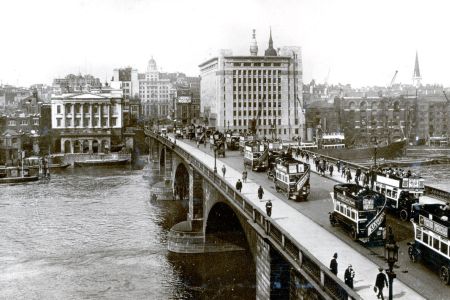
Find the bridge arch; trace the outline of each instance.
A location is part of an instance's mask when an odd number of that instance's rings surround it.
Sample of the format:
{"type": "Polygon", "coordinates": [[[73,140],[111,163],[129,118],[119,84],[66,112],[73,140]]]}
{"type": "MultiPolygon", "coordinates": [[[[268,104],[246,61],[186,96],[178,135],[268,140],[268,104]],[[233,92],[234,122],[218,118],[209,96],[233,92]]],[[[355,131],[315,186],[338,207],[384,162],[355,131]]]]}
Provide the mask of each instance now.
{"type": "Polygon", "coordinates": [[[250,248],[249,244],[244,227],[243,227],[240,219],[233,209],[233,208],[224,202],[216,202],[211,208],[207,216],[205,232],[207,238],[213,235],[221,240],[234,244],[238,246],[246,249],[250,248]]]}
{"type": "Polygon", "coordinates": [[[175,172],[173,172],[174,196],[175,200],[189,200],[189,173],[188,168],[185,164],[180,162],[175,168],[175,172]]]}

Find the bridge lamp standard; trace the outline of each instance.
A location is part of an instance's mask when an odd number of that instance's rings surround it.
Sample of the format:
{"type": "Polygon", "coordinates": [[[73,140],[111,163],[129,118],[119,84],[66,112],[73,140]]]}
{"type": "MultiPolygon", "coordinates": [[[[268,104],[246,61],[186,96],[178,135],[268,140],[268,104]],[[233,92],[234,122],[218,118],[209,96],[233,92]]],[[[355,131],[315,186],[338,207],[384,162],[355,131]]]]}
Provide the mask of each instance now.
{"type": "Polygon", "coordinates": [[[388,276],[389,284],[389,300],[393,300],[393,281],[395,277],[396,279],[396,275],[393,270],[394,265],[398,260],[398,252],[399,248],[397,244],[396,243],[394,236],[392,232],[392,229],[389,225],[388,231],[388,235],[385,247],[385,251],[384,252],[389,268],[386,272],[388,276]]]}
{"type": "Polygon", "coordinates": [[[218,146],[217,143],[219,142],[220,138],[219,132],[217,131],[213,134],[214,146],[213,144],[214,156],[214,173],[217,173],[217,167],[216,163],[217,157],[217,150],[218,146]]]}

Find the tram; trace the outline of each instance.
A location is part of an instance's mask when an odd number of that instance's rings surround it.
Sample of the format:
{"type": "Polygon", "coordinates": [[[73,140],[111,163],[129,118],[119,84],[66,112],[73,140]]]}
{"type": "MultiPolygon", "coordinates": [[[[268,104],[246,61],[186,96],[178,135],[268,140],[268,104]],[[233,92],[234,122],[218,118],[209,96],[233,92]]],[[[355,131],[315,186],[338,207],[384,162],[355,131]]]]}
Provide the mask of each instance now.
{"type": "Polygon", "coordinates": [[[302,201],[306,200],[310,192],[310,165],[294,159],[291,155],[284,154],[276,158],[275,174],[274,179],[276,191],[286,194],[287,198],[298,201],[302,201]]]}
{"type": "Polygon", "coordinates": [[[250,167],[254,171],[266,171],[268,167],[268,148],[266,144],[262,142],[258,141],[245,142],[244,157],[244,165],[250,167]]]}
{"type": "Polygon", "coordinates": [[[377,173],[374,187],[376,191],[384,195],[387,200],[387,209],[395,214],[397,214],[401,220],[405,221],[409,220],[411,209],[413,204],[418,203],[420,197],[424,192],[424,179],[419,176],[414,176],[410,174],[402,174],[398,172],[395,174],[390,174],[390,171],[385,170],[382,172],[377,173]]]}
{"type": "Polygon", "coordinates": [[[385,209],[386,205],[386,198],[381,194],[364,187],[354,184],[338,184],[334,186],[334,190],[331,194],[333,202],[333,212],[330,213],[329,219],[332,226],[340,226],[347,231],[352,239],[356,241],[358,240],[364,243],[373,242],[381,242],[385,239],[386,221],[385,209]]]}
{"type": "Polygon", "coordinates": [[[449,252],[450,244],[449,240],[450,232],[450,211],[440,204],[415,204],[412,212],[413,216],[412,221],[414,229],[414,235],[415,239],[413,243],[408,243],[409,246],[408,251],[409,257],[412,262],[416,262],[420,259],[426,264],[439,272],[439,276],[442,282],[448,285],[450,282],[450,259],[449,252]]]}

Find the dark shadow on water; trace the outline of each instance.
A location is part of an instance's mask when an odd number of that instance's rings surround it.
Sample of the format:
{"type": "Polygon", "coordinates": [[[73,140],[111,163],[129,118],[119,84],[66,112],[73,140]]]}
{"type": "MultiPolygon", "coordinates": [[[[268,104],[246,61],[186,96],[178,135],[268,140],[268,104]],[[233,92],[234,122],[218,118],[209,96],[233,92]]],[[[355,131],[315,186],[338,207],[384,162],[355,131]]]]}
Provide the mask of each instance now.
{"type": "Polygon", "coordinates": [[[168,253],[168,260],[172,265],[183,283],[177,288],[185,290],[176,293],[186,295],[186,299],[255,299],[256,295],[256,279],[255,268],[251,253],[248,251],[239,251],[216,253],[194,254],[182,254],[168,253]]]}

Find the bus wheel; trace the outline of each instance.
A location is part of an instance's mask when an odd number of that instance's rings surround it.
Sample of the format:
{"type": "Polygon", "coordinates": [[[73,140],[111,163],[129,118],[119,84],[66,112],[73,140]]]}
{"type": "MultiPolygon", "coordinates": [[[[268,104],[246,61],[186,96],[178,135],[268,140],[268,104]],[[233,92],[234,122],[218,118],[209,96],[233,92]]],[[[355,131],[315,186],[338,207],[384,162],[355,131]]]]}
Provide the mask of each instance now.
{"type": "Polygon", "coordinates": [[[339,225],[339,221],[332,215],[334,214],[330,214],[330,217],[329,218],[331,226],[335,227],[335,226],[339,225]]]}
{"type": "Polygon", "coordinates": [[[439,275],[442,282],[447,285],[449,284],[450,280],[449,268],[445,266],[442,266],[440,269],[439,275]]]}
{"type": "Polygon", "coordinates": [[[279,192],[280,190],[281,189],[277,186],[275,186],[276,191],[279,192]]]}
{"type": "Polygon", "coordinates": [[[407,221],[409,217],[409,214],[407,210],[405,209],[403,209],[401,210],[399,215],[401,220],[403,221],[407,221]]]}
{"type": "Polygon", "coordinates": [[[352,227],[349,234],[350,234],[350,236],[355,242],[357,239],[357,232],[355,227],[352,227]]]}
{"type": "Polygon", "coordinates": [[[415,250],[412,246],[409,246],[408,250],[408,254],[410,259],[413,263],[417,262],[418,256],[415,250]]]}

